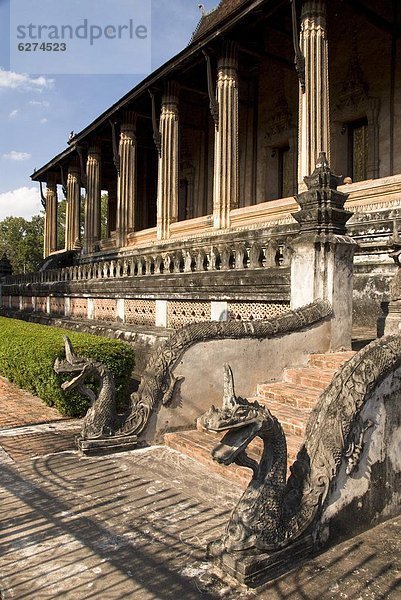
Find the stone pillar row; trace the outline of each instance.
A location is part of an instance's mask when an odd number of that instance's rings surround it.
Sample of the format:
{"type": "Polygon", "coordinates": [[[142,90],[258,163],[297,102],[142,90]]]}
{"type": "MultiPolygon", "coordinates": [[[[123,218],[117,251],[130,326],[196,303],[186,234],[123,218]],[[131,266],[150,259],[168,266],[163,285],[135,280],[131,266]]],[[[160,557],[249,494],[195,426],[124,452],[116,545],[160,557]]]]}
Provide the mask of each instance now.
{"type": "MultiPolygon", "coordinates": [[[[305,58],[305,90],[300,89],[299,114],[299,143],[298,184],[300,191],[305,190],[304,177],[313,172],[319,152],[325,151],[329,161],[330,145],[329,116],[328,57],[326,12],[326,0],[303,0],[301,17],[300,46],[305,58]]],[[[229,40],[224,42],[218,64],[216,95],[218,114],[215,120],[213,207],[213,224],[216,229],[225,229],[230,227],[230,211],[238,207],[239,180],[238,147],[238,48],[235,42],[229,40]]],[[[167,82],[162,98],[159,127],[160,139],[158,167],[157,206],[157,239],[169,239],[170,227],[178,218],[179,180],[179,88],[177,82],[167,82]]],[[[137,174],[136,159],[137,144],[136,137],[137,114],[127,110],[121,117],[116,208],[112,211],[116,216],[116,223],[109,222],[109,234],[116,229],[116,241],[118,248],[127,244],[127,234],[135,228],[136,178],[137,174]]],[[[85,250],[90,253],[95,241],[100,239],[100,149],[95,144],[88,152],[87,168],[88,186],[85,226],[86,241],[85,250]]],[[[68,196],[66,242],[67,249],[73,248],[79,235],[79,173],[76,165],[71,165],[68,172],[68,196]]],[[[47,238],[47,248],[51,246],[50,238],[47,238]]],[[[110,193],[110,207],[113,201],[110,193]]]]}

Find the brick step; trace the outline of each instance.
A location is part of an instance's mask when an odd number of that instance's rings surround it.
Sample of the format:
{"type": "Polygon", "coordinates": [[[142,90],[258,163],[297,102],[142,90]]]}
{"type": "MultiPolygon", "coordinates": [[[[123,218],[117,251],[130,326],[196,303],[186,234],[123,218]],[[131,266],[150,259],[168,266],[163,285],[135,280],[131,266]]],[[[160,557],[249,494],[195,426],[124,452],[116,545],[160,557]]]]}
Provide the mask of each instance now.
{"type": "Polygon", "coordinates": [[[262,402],[265,400],[272,401],[301,409],[312,409],[315,405],[319,397],[321,390],[305,387],[299,385],[281,382],[273,382],[271,383],[258,384],[257,389],[258,400],[262,402]]]}
{"type": "Polygon", "coordinates": [[[290,383],[304,387],[315,389],[322,391],[329,385],[336,371],[333,369],[325,369],[310,367],[301,367],[297,368],[288,368],[284,370],[283,378],[284,382],[290,383]]]}
{"type": "Polygon", "coordinates": [[[300,408],[286,404],[279,400],[268,399],[259,397],[255,397],[248,400],[252,402],[257,401],[261,404],[265,405],[279,421],[287,437],[288,436],[295,435],[295,436],[304,438],[306,426],[311,410],[310,408],[300,408]]]}
{"type": "Polygon", "coordinates": [[[355,355],[355,351],[348,351],[344,352],[330,353],[320,354],[322,353],[311,354],[309,357],[308,364],[312,367],[316,367],[326,369],[333,369],[338,370],[343,364],[349,360],[355,355]]]}
{"type": "MultiPolygon", "coordinates": [[[[250,469],[233,464],[229,466],[220,465],[212,459],[211,452],[213,448],[222,439],[222,434],[216,434],[195,430],[188,430],[164,434],[164,440],[166,445],[190,457],[208,467],[210,471],[220,476],[233,482],[241,487],[245,488],[248,484],[252,475],[250,469]]],[[[294,436],[289,436],[287,439],[287,445],[288,465],[292,464],[302,444],[301,438],[294,436]]],[[[261,438],[257,438],[251,442],[247,448],[247,453],[249,457],[259,461],[262,453],[263,444],[261,438]]]]}

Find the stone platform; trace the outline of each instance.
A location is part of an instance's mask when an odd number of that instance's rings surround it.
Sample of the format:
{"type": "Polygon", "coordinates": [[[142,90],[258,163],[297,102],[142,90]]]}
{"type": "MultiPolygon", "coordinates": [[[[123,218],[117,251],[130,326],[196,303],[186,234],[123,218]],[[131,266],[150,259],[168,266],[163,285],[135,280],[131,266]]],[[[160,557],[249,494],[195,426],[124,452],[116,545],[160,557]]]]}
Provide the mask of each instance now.
{"type": "Polygon", "coordinates": [[[47,453],[44,445],[41,454],[15,463],[3,450],[0,460],[0,519],[1,525],[0,560],[0,590],[2,599],[55,599],[78,600],[92,598],[148,600],[182,598],[189,600],[226,598],[236,600],[255,598],[263,600],[331,600],[343,599],[397,600],[401,594],[401,518],[389,521],[326,552],[284,577],[256,590],[250,590],[227,578],[222,578],[205,558],[206,543],[220,535],[232,507],[241,493],[240,488],[207,471],[203,466],[173,450],[159,446],[112,456],[79,458],[75,452],[47,453]]]}

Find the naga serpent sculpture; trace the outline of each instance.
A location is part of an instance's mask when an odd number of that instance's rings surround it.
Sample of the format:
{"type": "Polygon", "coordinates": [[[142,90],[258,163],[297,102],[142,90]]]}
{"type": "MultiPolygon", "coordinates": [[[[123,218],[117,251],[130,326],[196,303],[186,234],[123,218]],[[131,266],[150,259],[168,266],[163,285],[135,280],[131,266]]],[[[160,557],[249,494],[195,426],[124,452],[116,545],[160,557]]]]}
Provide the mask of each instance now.
{"type": "Polygon", "coordinates": [[[54,364],[54,370],[57,374],[68,373],[77,374],[69,381],[64,382],[61,386],[64,391],[74,390],[89,398],[91,404],[83,420],[81,435],[81,440],[92,440],[131,435],[131,431],[124,426],[130,414],[118,415],[116,405],[116,389],[113,375],[109,368],[101,363],[85,357],[77,356],[74,351],[70,338],[64,336],[66,360],[61,360],[57,358],[54,364]],[[98,395],[84,383],[88,380],[96,383],[99,389],[98,395]]]}
{"type": "Polygon", "coordinates": [[[225,432],[224,436],[212,451],[212,458],[219,463],[227,466],[233,463],[250,468],[253,472],[253,476],[240,501],[233,511],[222,541],[214,543],[208,550],[213,554],[219,554],[222,550],[230,552],[255,548],[261,551],[275,549],[285,543],[288,535],[285,524],[288,519],[288,511],[285,505],[285,490],[287,459],[286,439],[280,424],[267,408],[257,402],[251,402],[235,395],[233,375],[230,366],[226,364],[224,368],[224,393],[222,409],[212,406],[197,422],[204,430],[212,432],[225,432]],[[263,442],[263,454],[259,463],[246,454],[246,448],[255,437],[260,437],[263,442]]]}
{"type": "Polygon", "coordinates": [[[366,431],[376,425],[370,418],[363,421],[361,412],[379,384],[386,378],[392,382],[392,374],[401,367],[401,336],[387,336],[372,342],[354,356],[340,369],[319,399],[309,418],[304,443],[290,469],[290,475],[286,481],[287,461],[286,439],[280,424],[265,405],[235,396],[233,376],[229,366],[225,365],[224,398],[222,408],[212,407],[198,419],[199,427],[211,432],[224,432],[224,436],[212,451],[213,458],[222,465],[238,464],[252,469],[253,477],[232,513],[223,538],[209,545],[209,554],[220,557],[223,553],[270,554],[281,550],[298,540],[311,539],[315,547],[324,541],[324,510],[342,463],[346,477],[351,477],[357,468],[364,449],[366,431]],[[255,437],[261,437],[263,444],[263,452],[259,463],[246,455],[246,448],[255,437]]]}

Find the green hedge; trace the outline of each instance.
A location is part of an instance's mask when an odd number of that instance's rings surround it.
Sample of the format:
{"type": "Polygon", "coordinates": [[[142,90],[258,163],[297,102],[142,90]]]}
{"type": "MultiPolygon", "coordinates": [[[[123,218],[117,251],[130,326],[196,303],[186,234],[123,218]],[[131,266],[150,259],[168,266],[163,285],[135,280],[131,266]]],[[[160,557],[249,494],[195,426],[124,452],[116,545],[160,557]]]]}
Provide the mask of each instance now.
{"type": "Polygon", "coordinates": [[[69,416],[82,416],[88,408],[88,399],[73,391],[65,392],[61,389],[61,383],[72,378],[73,374],[56,375],[53,368],[56,357],[65,358],[63,336],[67,335],[71,340],[76,354],[99,361],[108,366],[114,375],[117,391],[117,402],[121,404],[127,400],[128,386],[134,363],[133,350],[126,344],[117,340],[111,340],[93,335],[73,332],[54,327],[39,325],[0,316],[0,374],[41,398],[48,406],[54,406],[63,414],[69,416]]]}

